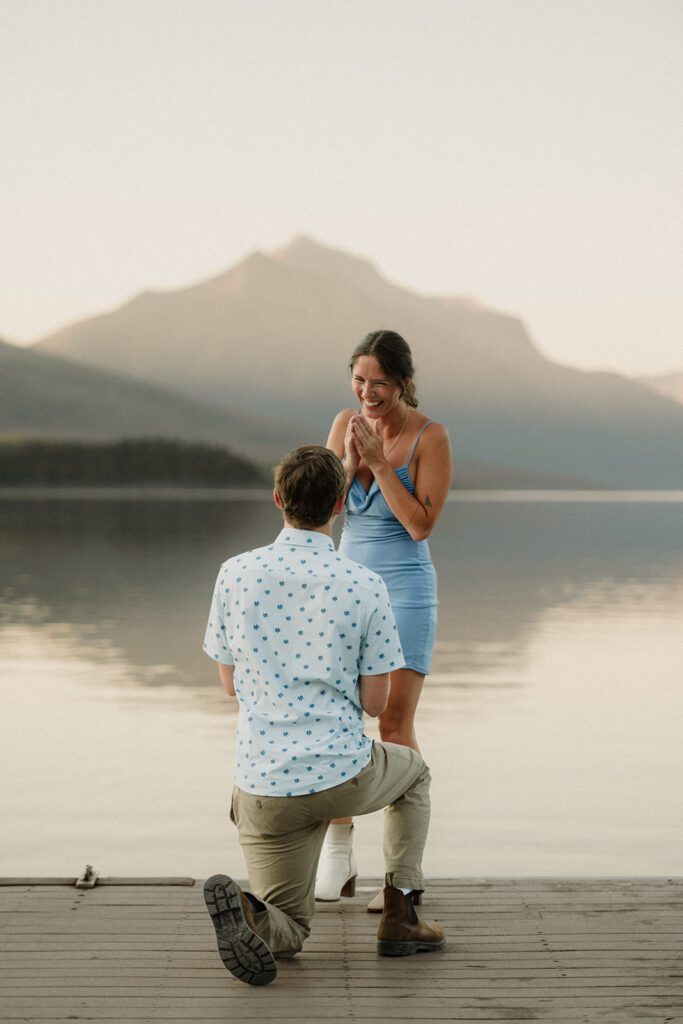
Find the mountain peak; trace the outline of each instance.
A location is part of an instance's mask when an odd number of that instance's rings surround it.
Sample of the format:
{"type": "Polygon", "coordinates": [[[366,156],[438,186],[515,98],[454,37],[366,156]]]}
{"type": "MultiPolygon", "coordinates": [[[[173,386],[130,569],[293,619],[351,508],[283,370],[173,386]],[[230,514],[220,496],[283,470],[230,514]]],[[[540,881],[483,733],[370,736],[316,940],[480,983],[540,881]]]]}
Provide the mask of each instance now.
{"type": "Polygon", "coordinates": [[[385,282],[371,262],[367,260],[319,243],[308,236],[301,234],[294,237],[287,246],[271,253],[272,258],[288,265],[293,268],[356,284],[373,285],[385,282]]]}
{"type": "Polygon", "coordinates": [[[217,288],[229,292],[237,292],[244,287],[259,281],[267,281],[272,276],[273,262],[271,256],[258,249],[250,251],[243,260],[216,276],[193,286],[189,289],[201,292],[207,289],[212,290],[217,288]]]}

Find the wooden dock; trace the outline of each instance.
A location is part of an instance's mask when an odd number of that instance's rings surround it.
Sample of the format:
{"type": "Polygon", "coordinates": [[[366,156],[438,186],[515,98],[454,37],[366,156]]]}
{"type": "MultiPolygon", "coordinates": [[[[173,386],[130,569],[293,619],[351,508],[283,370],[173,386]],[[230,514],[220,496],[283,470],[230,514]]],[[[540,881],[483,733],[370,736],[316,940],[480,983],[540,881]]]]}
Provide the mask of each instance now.
{"type": "Polygon", "coordinates": [[[280,962],[277,980],[267,988],[250,988],[234,980],[217,958],[213,928],[203,905],[201,885],[191,879],[101,880],[93,890],[79,890],[61,880],[0,879],[0,1021],[8,1022],[170,1022],[241,1021],[264,1024],[280,1021],[333,1024],[350,1022],[537,1021],[608,1024],[683,1024],[683,879],[445,880],[431,883],[422,913],[443,923],[449,942],[446,952],[397,959],[379,958],[374,945],[378,917],[366,914],[364,904],[377,886],[367,881],[354,899],[320,907],[306,951],[292,961],[280,962]]]}

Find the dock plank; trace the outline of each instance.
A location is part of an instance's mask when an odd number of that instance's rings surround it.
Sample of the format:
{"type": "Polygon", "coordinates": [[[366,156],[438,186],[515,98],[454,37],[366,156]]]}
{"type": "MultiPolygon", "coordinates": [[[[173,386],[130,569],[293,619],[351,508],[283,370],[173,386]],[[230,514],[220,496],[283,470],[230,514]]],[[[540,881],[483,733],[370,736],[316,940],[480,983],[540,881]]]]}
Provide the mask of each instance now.
{"type": "Polygon", "coordinates": [[[263,990],[241,985],[224,970],[217,956],[213,928],[202,904],[201,885],[182,880],[125,880],[83,891],[66,884],[41,884],[39,879],[1,880],[0,889],[0,1021],[4,1024],[88,1020],[92,1024],[250,1020],[251,1024],[301,1020],[340,1024],[355,1020],[420,1022],[539,1021],[592,1024],[683,1024],[683,879],[442,879],[431,882],[421,913],[444,924],[450,944],[444,953],[398,959],[378,958],[375,946],[377,919],[363,909],[377,883],[363,883],[354,899],[320,907],[306,951],[293,961],[280,962],[277,982],[263,990]]]}

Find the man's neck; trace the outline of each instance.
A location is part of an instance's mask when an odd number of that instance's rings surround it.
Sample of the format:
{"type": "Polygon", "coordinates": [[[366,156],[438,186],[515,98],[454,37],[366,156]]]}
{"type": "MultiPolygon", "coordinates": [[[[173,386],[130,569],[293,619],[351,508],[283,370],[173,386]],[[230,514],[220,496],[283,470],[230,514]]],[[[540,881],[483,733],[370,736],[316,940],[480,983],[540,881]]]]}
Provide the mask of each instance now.
{"type": "Polygon", "coordinates": [[[332,538],[332,520],[322,526],[316,527],[311,526],[299,527],[295,526],[284,518],[284,524],[285,528],[294,529],[303,529],[312,532],[316,532],[328,537],[332,538]]]}

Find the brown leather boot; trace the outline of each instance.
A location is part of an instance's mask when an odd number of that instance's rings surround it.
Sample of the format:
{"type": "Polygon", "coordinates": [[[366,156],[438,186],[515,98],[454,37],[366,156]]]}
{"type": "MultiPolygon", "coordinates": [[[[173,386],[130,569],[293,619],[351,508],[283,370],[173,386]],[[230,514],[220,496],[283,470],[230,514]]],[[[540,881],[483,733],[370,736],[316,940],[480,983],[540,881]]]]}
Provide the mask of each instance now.
{"type": "Polygon", "coordinates": [[[438,924],[427,924],[419,918],[414,908],[413,893],[405,894],[393,886],[393,875],[387,875],[384,891],[384,910],[377,933],[379,956],[405,956],[424,951],[436,951],[445,948],[445,932],[438,924]]]}

